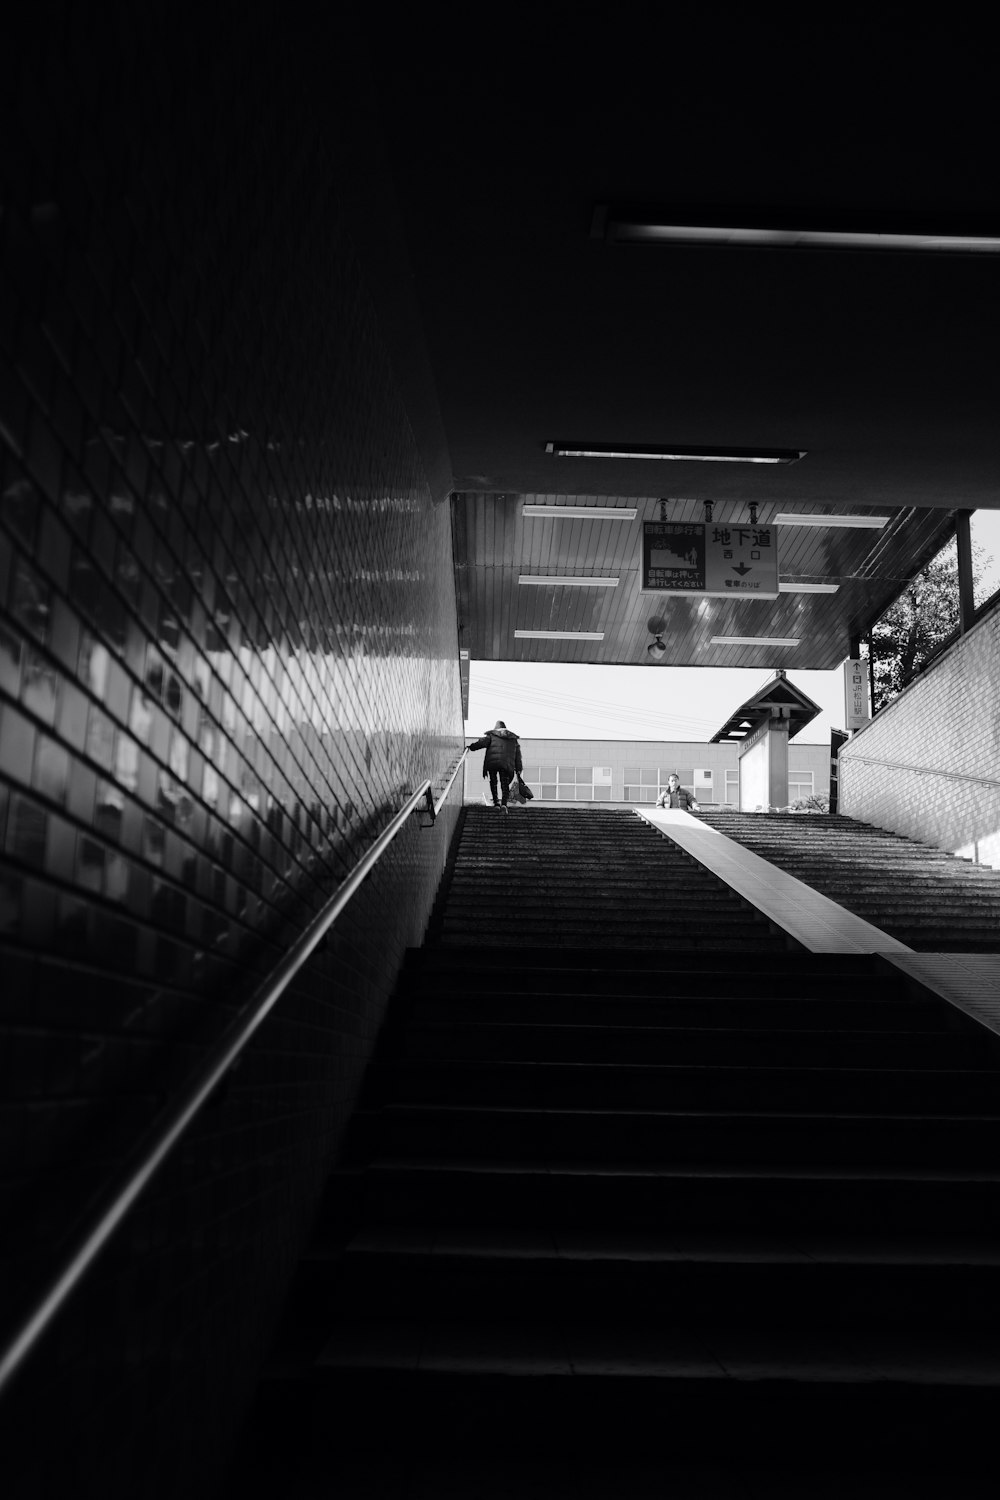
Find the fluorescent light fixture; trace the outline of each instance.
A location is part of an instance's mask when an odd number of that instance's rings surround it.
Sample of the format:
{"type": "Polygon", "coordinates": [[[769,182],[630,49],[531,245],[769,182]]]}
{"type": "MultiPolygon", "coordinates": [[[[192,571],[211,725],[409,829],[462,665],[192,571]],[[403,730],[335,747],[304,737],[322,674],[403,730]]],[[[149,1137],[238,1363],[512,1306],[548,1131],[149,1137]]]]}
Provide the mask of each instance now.
{"type": "Polygon", "coordinates": [[[572,640],[603,640],[605,632],[542,630],[531,630],[515,629],[514,634],[516,639],[572,640]]]}
{"type": "Polygon", "coordinates": [[[619,583],[619,577],[595,577],[552,575],[520,575],[517,582],[521,585],[552,585],[601,588],[610,588],[617,587],[619,583]]]}
{"type": "Polygon", "coordinates": [[[703,447],[682,445],[642,444],[631,445],[591,443],[580,441],[546,441],[545,452],[560,457],[585,458],[633,459],[663,461],[775,464],[790,464],[805,456],[806,450],[790,450],[746,449],[723,447],[703,447]]]}
{"type": "Polygon", "coordinates": [[[844,516],[788,513],[779,513],[772,518],[771,524],[794,525],[806,527],[832,527],[866,529],[879,529],[888,524],[892,517],[885,516],[863,515],[844,516]]]}
{"type": "Polygon", "coordinates": [[[768,637],[729,636],[713,636],[710,641],[711,645],[726,646],[730,645],[761,646],[796,647],[800,644],[798,638],[768,637]]]}
{"type": "Polygon", "coordinates": [[[765,246],[807,249],[811,248],[1000,254],[1000,237],[882,233],[855,231],[758,229],[732,226],[722,227],[617,223],[609,226],[608,238],[616,241],[765,246]]]}
{"type": "Polygon", "coordinates": [[[636,507],[622,507],[580,506],[538,503],[524,503],[522,507],[522,515],[526,517],[545,517],[633,521],[637,513],[636,507]]]}
{"type": "Polygon", "coordinates": [[[810,593],[829,594],[836,593],[839,589],[839,584],[779,582],[779,593],[810,593]]]}
{"type": "Polygon", "coordinates": [[[907,224],[857,215],[853,224],[842,223],[840,227],[808,221],[809,214],[790,214],[788,210],[762,209],[744,214],[757,223],[733,224],[731,209],[724,210],[675,206],[661,209],[598,205],[593,214],[591,235],[611,243],[734,246],[812,250],[883,251],[963,254],[1000,254],[1000,237],[994,224],[940,226],[907,224]]]}

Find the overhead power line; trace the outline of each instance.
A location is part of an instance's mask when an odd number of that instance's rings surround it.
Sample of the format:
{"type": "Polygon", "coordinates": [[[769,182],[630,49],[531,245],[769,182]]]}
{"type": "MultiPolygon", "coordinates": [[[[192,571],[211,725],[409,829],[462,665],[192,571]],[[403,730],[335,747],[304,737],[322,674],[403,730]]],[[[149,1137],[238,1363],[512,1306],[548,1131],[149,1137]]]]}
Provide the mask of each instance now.
{"type": "Polygon", "coordinates": [[[574,720],[586,720],[615,718],[646,726],[662,734],[665,724],[674,724],[692,731],[715,730],[725,715],[701,716],[679,713],[668,707],[652,710],[638,706],[613,701],[596,704],[589,698],[562,692],[511,686],[500,681],[477,678],[471,685],[471,696],[474,701],[481,696],[502,698],[514,713],[514,705],[523,704],[526,710],[555,723],[554,714],[574,720]],[[538,714],[543,709],[551,712],[538,714]]]}

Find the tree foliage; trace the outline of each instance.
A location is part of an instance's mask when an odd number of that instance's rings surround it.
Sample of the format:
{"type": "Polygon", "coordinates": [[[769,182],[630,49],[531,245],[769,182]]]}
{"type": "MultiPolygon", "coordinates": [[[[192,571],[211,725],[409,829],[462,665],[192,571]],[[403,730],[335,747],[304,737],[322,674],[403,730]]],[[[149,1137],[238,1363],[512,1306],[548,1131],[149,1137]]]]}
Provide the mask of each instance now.
{"type": "MultiPolygon", "coordinates": [[[[959,590],[957,549],[954,539],[918,574],[908,582],[896,600],[872,627],[870,643],[876,709],[884,706],[916,677],[934,654],[957,631],[959,623],[959,590]]],[[[973,579],[978,582],[985,561],[982,548],[973,546],[973,579]]]]}

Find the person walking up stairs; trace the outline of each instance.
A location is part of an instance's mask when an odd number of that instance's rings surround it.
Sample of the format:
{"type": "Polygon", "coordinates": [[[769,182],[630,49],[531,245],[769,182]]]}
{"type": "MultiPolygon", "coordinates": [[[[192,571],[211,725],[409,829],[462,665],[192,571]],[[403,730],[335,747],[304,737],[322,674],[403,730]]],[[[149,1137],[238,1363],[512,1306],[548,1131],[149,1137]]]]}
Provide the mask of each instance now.
{"type": "Polygon", "coordinates": [[[501,807],[506,816],[508,810],[511,782],[515,774],[519,777],[523,767],[520,747],[517,735],[510,731],[502,720],[498,720],[493,729],[485,732],[483,736],[468,747],[470,751],[485,749],[483,777],[489,777],[493,805],[501,807]],[[498,802],[498,781],[501,795],[498,802]]]}

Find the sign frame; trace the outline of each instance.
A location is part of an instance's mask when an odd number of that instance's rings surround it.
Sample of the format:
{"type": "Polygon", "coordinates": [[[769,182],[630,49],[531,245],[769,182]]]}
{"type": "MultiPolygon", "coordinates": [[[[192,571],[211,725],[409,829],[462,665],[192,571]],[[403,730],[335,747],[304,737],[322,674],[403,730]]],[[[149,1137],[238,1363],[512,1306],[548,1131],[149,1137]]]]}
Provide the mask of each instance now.
{"type": "Polygon", "coordinates": [[[844,663],[844,684],[845,728],[850,732],[866,727],[871,721],[869,697],[868,665],[865,658],[848,658],[844,663]]]}
{"type": "Polygon", "coordinates": [[[775,599],[779,597],[777,527],[759,525],[717,525],[710,523],[665,521],[643,521],[640,567],[640,594],[666,594],[735,599],[775,599]]]}
{"type": "Polygon", "coordinates": [[[705,588],[704,525],[698,522],[643,521],[641,544],[640,594],[704,594],[705,588]]]}

